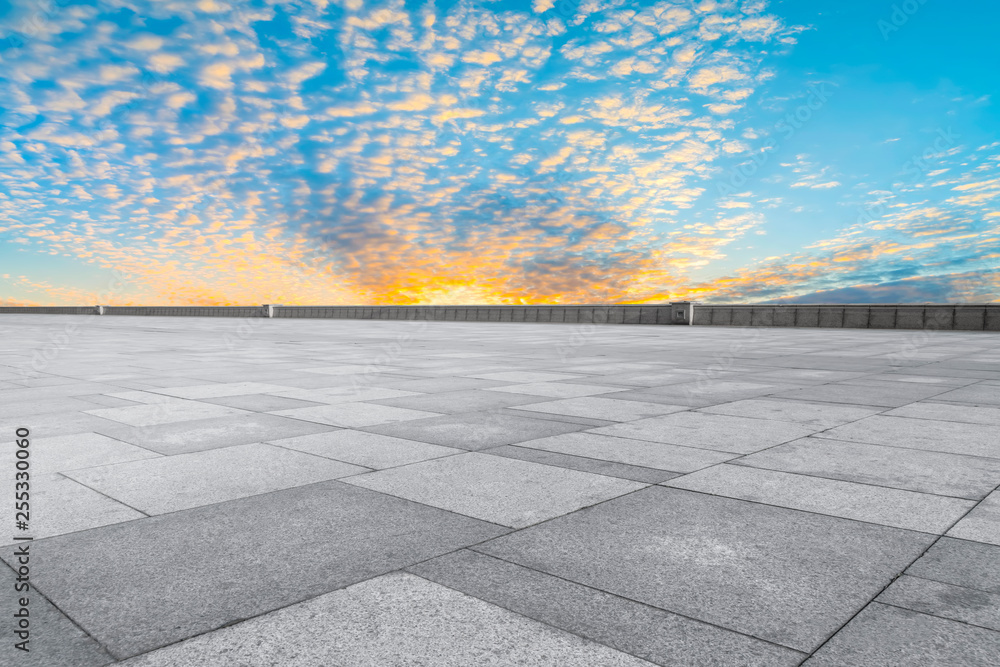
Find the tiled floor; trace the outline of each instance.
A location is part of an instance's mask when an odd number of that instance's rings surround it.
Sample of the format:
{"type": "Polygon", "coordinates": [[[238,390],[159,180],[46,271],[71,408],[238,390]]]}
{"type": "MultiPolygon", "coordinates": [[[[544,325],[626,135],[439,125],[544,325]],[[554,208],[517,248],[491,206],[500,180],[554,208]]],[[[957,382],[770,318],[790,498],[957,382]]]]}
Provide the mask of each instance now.
{"type": "Polygon", "coordinates": [[[0,498],[0,519],[12,527],[16,428],[31,429],[31,530],[0,535],[0,617],[13,618],[16,535],[30,534],[31,653],[17,652],[5,620],[0,664],[20,665],[439,665],[1000,665],[1000,335],[988,333],[394,321],[260,320],[252,328],[228,319],[0,315],[0,498]],[[67,345],[49,343],[70,324],[77,326],[67,345]]]}

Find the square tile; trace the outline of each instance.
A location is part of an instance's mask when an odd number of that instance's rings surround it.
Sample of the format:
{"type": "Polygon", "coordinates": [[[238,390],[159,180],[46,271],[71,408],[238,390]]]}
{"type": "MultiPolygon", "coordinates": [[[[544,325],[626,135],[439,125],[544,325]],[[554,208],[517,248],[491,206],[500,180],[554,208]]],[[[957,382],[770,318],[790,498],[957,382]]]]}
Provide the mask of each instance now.
{"type": "Polygon", "coordinates": [[[66,473],[72,479],[150,515],[162,514],[342,477],[368,471],[365,468],[265,444],[249,444],[135,462],[104,466],[66,473]]]}
{"type": "Polygon", "coordinates": [[[476,450],[517,443],[546,436],[583,430],[587,428],[587,424],[582,424],[531,418],[493,412],[443,416],[371,427],[364,429],[370,432],[469,450],[476,450]]]}
{"type": "Polygon", "coordinates": [[[668,486],[782,507],[927,533],[943,534],[962,516],[975,505],[975,501],[926,494],[896,489],[741,466],[720,465],[664,482],[668,486]]]}
{"type": "Polygon", "coordinates": [[[777,667],[798,665],[805,656],[800,653],[574,583],[469,550],[462,550],[412,566],[409,570],[425,578],[534,619],[661,665],[701,665],[777,667]]]}
{"type": "Polygon", "coordinates": [[[990,667],[996,664],[996,656],[1000,654],[1000,633],[880,603],[872,603],[853,619],[811,658],[804,663],[802,667],[841,667],[845,665],[864,665],[868,667],[897,667],[901,665],[951,665],[967,667],[990,667]]]}
{"type": "Polygon", "coordinates": [[[477,546],[473,549],[549,574],[805,652],[814,650],[883,588],[936,538],[931,535],[658,486],[648,488],[477,546]]]}
{"type": "Polygon", "coordinates": [[[438,416],[438,413],[394,407],[362,402],[346,402],[332,405],[279,411],[272,414],[323,424],[341,427],[352,428],[399,422],[438,416]]]}
{"type": "Polygon", "coordinates": [[[980,424],[972,424],[895,416],[877,415],[831,429],[816,436],[844,441],[861,442],[906,448],[1000,459],[1000,438],[996,437],[996,427],[980,424]]]}
{"type": "Polygon", "coordinates": [[[579,397],[552,401],[540,402],[517,406],[519,410],[544,413],[560,414],[600,419],[610,421],[629,421],[686,410],[685,406],[674,406],[636,401],[622,401],[609,398],[587,397],[579,397]]]}
{"type": "Polygon", "coordinates": [[[610,667],[651,667],[651,663],[541,623],[411,574],[391,573],[154,652],[129,661],[128,667],[163,667],[190,664],[221,667],[227,665],[295,665],[299,667],[325,667],[329,665],[431,665],[438,667],[465,667],[484,664],[509,665],[553,664],[566,665],[600,665],[610,667]]]}
{"type": "Polygon", "coordinates": [[[163,454],[172,455],[310,434],[335,430],[332,426],[282,417],[271,414],[246,413],[250,416],[227,417],[163,424],[147,427],[135,427],[106,421],[110,426],[97,427],[100,433],[163,454]]]}
{"type": "MultiPolygon", "coordinates": [[[[29,438],[31,474],[38,475],[136,460],[155,458],[158,454],[143,448],[97,433],[82,433],[51,437],[33,437],[37,430],[32,428],[32,434],[29,438]]],[[[13,462],[16,444],[12,441],[0,443],[0,459],[13,462]]],[[[13,429],[4,434],[13,434],[13,429]]]]}
{"type": "MultiPolygon", "coordinates": [[[[30,530],[26,533],[36,540],[145,517],[143,513],[115,501],[60,474],[32,474],[30,481],[30,493],[31,511],[30,530]]],[[[15,520],[13,503],[7,503],[0,510],[0,518],[5,526],[13,526],[15,520]]],[[[13,475],[0,479],[0,490],[5,498],[13,498],[15,489],[13,475]]],[[[0,535],[0,545],[14,544],[15,540],[10,532],[0,535]]]]}
{"type": "Polygon", "coordinates": [[[881,409],[862,406],[855,406],[842,404],[814,403],[800,401],[773,399],[748,399],[701,408],[699,412],[792,422],[824,429],[855,421],[879,413],[881,409]]]}
{"type": "Polygon", "coordinates": [[[959,521],[947,534],[952,537],[996,545],[1000,545],[1000,490],[993,492],[983,500],[966,516],[959,521]]]}
{"type": "Polygon", "coordinates": [[[519,528],[552,518],[645,487],[641,483],[473,452],[348,478],[345,482],[502,525],[519,528]]]}
{"type": "Polygon", "coordinates": [[[203,402],[254,412],[270,412],[323,405],[324,403],[296,399],[266,394],[247,394],[203,399],[203,402]]]}
{"type": "Polygon", "coordinates": [[[732,461],[736,464],[895,488],[978,500],[984,497],[995,487],[1000,477],[1000,459],[995,459],[834,440],[810,436],[732,461]]]}
{"type": "Polygon", "coordinates": [[[693,412],[678,412],[678,413],[593,429],[589,432],[606,435],[742,454],[747,454],[808,435],[816,431],[816,427],[786,422],[693,412]]]}
{"type": "Polygon", "coordinates": [[[468,390],[415,395],[410,397],[394,398],[372,401],[380,405],[432,412],[442,414],[452,414],[482,411],[531,403],[537,403],[540,399],[535,396],[515,394],[505,394],[472,389],[468,390]]]}
{"type": "Polygon", "coordinates": [[[637,466],[687,473],[720,463],[735,458],[735,454],[611,436],[588,432],[578,432],[558,435],[519,443],[520,447],[537,449],[637,466]]]}
{"type": "Polygon", "coordinates": [[[589,384],[573,384],[562,382],[536,382],[534,383],[517,384],[488,388],[488,391],[522,394],[555,398],[569,398],[613,393],[622,391],[623,387],[589,384]]]}
{"type": "MultiPolygon", "coordinates": [[[[51,601],[119,659],[129,657],[356,583],[507,532],[499,526],[337,482],[330,481],[46,539],[32,544],[32,579],[51,601]]],[[[10,564],[14,547],[4,547],[0,554],[10,564]]]]}
{"type": "Polygon", "coordinates": [[[246,411],[189,400],[176,399],[172,401],[145,405],[84,410],[89,414],[133,426],[149,426],[174,422],[189,421],[241,414],[248,414],[246,411]]]}
{"type": "Polygon", "coordinates": [[[315,455],[346,462],[373,469],[384,469],[464,452],[465,450],[446,447],[350,429],[341,429],[329,432],[271,441],[271,444],[315,455]]]}

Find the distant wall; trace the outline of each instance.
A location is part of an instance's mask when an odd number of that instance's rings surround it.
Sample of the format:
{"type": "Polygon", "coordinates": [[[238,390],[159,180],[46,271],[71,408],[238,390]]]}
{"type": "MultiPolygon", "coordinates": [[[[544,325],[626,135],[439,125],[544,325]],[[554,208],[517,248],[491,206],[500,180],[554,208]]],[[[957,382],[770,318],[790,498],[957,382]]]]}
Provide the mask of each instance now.
{"type": "Polygon", "coordinates": [[[599,304],[595,305],[443,306],[285,306],[279,305],[220,307],[130,307],[116,306],[64,307],[0,307],[0,313],[91,314],[146,316],[237,317],[416,320],[483,322],[538,322],[620,324],[686,324],[716,326],[742,326],[829,328],[917,329],[1000,331],[1000,304],[840,304],[710,305],[685,302],[675,302],[667,304],[628,305],[599,304]]]}

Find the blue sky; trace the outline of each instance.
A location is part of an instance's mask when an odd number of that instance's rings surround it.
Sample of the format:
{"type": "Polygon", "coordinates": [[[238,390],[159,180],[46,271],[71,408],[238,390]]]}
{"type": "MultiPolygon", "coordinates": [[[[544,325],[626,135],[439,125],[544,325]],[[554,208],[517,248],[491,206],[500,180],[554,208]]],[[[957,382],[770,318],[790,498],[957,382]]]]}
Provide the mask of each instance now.
{"type": "Polygon", "coordinates": [[[999,7],[979,2],[596,2],[569,0],[406,2],[224,2],[212,0],[68,2],[0,2],[0,301],[13,304],[496,303],[652,302],[686,297],[715,302],[797,301],[995,301],[1000,299],[1000,140],[996,101],[999,7]]]}

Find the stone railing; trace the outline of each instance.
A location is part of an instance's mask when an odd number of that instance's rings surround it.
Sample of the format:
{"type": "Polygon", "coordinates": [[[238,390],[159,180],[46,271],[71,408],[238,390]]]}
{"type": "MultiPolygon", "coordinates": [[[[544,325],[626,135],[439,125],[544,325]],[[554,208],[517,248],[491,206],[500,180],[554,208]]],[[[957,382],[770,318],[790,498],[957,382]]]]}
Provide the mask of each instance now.
{"type": "Polygon", "coordinates": [[[894,329],[926,329],[984,331],[1000,331],[1000,303],[970,304],[809,304],[745,305],[706,304],[694,302],[672,302],[663,304],[527,305],[351,306],[290,306],[271,304],[260,306],[159,307],[121,306],[59,307],[0,307],[0,313],[96,314],[103,315],[339,319],[417,320],[473,322],[517,322],[684,325],[894,329]]]}

